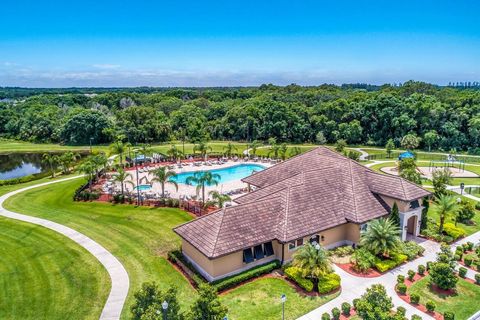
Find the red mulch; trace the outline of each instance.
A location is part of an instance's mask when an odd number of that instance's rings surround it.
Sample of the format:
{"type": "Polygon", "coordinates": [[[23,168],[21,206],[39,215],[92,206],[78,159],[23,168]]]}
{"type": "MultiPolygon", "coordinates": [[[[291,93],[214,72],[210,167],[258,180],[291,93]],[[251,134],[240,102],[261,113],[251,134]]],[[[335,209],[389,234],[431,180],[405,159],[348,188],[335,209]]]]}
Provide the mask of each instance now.
{"type": "Polygon", "coordinates": [[[370,268],[367,272],[363,273],[358,272],[353,268],[353,264],[351,263],[343,264],[339,264],[337,263],[336,265],[348,273],[358,277],[368,278],[372,278],[381,276],[382,274],[378,271],[372,268],[370,268]]]}
{"type": "Polygon", "coordinates": [[[343,313],[343,311],[340,316],[340,320],[347,320],[356,315],[356,313],[355,309],[352,308],[350,312],[350,315],[349,316],[345,316],[343,313]]]}
{"type": "Polygon", "coordinates": [[[405,279],[405,283],[407,287],[409,287],[414,283],[423,278],[428,274],[426,270],[425,272],[426,273],[422,276],[417,273],[415,275],[413,281],[410,281],[407,276],[405,279]]]}
{"type": "Polygon", "coordinates": [[[442,289],[435,285],[436,284],[431,284],[430,287],[430,289],[438,294],[449,296],[451,295],[455,295],[456,293],[457,292],[453,289],[442,289]]]}

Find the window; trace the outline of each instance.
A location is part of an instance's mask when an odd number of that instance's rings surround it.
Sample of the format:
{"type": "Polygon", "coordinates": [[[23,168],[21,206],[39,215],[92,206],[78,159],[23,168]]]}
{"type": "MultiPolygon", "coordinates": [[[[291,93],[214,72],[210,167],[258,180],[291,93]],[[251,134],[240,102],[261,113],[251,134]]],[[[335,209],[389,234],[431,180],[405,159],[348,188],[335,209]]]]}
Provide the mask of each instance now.
{"type": "Polygon", "coordinates": [[[270,256],[274,254],[273,245],[272,247],[272,242],[268,242],[264,244],[264,252],[266,257],[270,256]]]}
{"type": "Polygon", "coordinates": [[[367,230],[368,226],[368,224],[366,223],[362,224],[360,227],[360,231],[361,231],[363,232],[367,230]]]}
{"type": "Polygon", "coordinates": [[[314,235],[316,236],[311,236],[310,240],[309,241],[310,243],[314,245],[314,244],[318,244],[320,239],[319,236],[320,235],[314,235]]]}
{"type": "Polygon", "coordinates": [[[419,202],[420,201],[416,200],[411,202],[410,203],[410,209],[415,209],[420,207],[419,202]]]}
{"type": "Polygon", "coordinates": [[[291,250],[295,249],[296,245],[295,246],[295,242],[290,242],[288,245],[289,250],[291,250]]]}
{"type": "Polygon", "coordinates": [[[264,254],[262,245],[258,245],[254,247],[254,256],[256,260],[264,258],[264,254]]]}
{"type": "Polygon", "coordinates": [[[303,246],[304,242],[303,244],[303,238],[296,240],[296,246],[298,247],[303,246]]]}
{"type": "Polygon", "coordinates": [[[253,262],[254,260],[251,248],[248,248],[243,250],[243,262],[247,264],[253,262]]]}

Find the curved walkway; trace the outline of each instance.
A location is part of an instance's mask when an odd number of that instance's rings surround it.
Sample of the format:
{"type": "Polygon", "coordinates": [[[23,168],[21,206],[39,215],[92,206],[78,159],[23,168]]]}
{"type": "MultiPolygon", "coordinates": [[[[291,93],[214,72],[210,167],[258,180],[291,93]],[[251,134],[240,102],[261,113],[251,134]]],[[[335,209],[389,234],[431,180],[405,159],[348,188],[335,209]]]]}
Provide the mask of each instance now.
{"type": "Polygon", "coordinates": [[[39,225],[57,232],[69,238],[77,243],[91,253],[105,268],[109,274],[111,281],[111,290],[101,314],[100,319],[105,320],[110,320],[119,319],[129,290],[129,280],[128,273],[118,259],[114,256],[102,246],[83,234],[63,225],[44,219],[21,214],[9,211],[2,206],[5,200],[12,196],[27,190],[69,180],[80,178],[81,176],[72,177],[31,186],[10,192],[0,197],[0,215],[5,217],[39,225]]]}

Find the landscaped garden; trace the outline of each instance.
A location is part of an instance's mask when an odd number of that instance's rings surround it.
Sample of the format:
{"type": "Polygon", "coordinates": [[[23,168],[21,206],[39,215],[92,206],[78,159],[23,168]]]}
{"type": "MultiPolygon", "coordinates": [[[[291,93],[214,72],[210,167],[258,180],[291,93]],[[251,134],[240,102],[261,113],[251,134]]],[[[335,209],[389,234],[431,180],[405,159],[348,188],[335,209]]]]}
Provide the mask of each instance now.
{"type": "MultiPolygon", "coordinates": [[[[190,215],[181,210],[170,208],[149,208],[93,202],[73,202],[73,193],[84,181],[80,178],[23,192],[7,200],[5,206],[13,211],[40,217],[63,224],[85,234],[102,245],[121,261],[129,274],[131,289],[122,314],[123,319],[130,318],[130,307],[134,300],[133,293],[139,289],[144,282],[156,281],[161,289],[165,290],[172,285],[176,285],[178,292],[178,299],[182,309],[188,308],[196,294],[194,289],[183,275],[175,269],[167,259],[167,252],[178,247],[180,242],[177,236],[172,232],[172,228],[191,219],[190,215]]],[[[295,309],[292,305],[291,319],[330,300],[336,294],[313,298],[297,293],[285,279],[261,279],[245,285],[247,289],[242,286],[222,295],[221,299],[229,306],[229,314],[236,315],[234,319],[248,319],[248,315],[242,313],[242,308],[273,310],[278,309],[278,315],[281,311],[280,307],[271,303],[271,296],[280,298],[281,294],[288,294],[288,299],[296,302],[295,309]],[[268,297],[265,296],[265,282],[272,283],[268,297]],[[230,294],[243,303],[228,303],[230,294]],[[259,297],[254,301],[247,300],[252,296],[259,297]]],[[[54,290],[53,285],[46,284],[46,286],[32,288],[37,295],[46,290],[54,290]]],[[[74,282],[66,285],[73,286],[74,282]]],[[[54,265],[50,268],[59,268],[54,265]]],[[[50,308],[58,308],[54,305],[50,308]]],[[[17,308],[26,307],[21,305],[17,308]]]]}

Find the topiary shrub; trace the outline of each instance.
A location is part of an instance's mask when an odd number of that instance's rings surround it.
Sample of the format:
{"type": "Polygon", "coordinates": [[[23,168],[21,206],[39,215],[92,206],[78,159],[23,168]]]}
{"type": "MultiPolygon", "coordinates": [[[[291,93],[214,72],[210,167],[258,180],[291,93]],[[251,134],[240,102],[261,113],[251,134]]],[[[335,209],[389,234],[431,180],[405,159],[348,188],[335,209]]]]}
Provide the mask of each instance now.
{"type": "Polygon", "coordinates": [[[431,283],[436,285],[440,288],[446,290],[455,288],[459,278],[455,275],[454,271],[449,264],[440,262],[432,264],[430,271],[431,283]]]}
{"type": "Polygon", "coordinates": [[[343,302],[341,306],[342,310],[342,312],[345,316],[349,316],[350,314],[351,309],[351,305],[347,302],[343,302]]]}
{"type": "Polygon", "coordinates": [[[341,313],[340,309],[339,309],[336,307],[332,309],[332,318],[335,320],[339,320],[340,318],[341,313]]]}
{"type": "Polygon", "coordinates": [[[296,267],[290,267],[286,269],[285,268],[284,272],[288,279],[292,280],[293,281],[299,286],[308,292],[310,292],[313,290],[314,286],[313,282],[310,280],[302,277],[300,268],[296,267]]]}
{"type": "Polygon", "coordinates": [[[474,243],[469,241],[465,244],[467,244],[467,247],[468,251],[472,251],[474,247],[474,243]]]}
{"type": "Polygon", "coordinates": [[[397,291],[401,294],[405,294],[407,290],[407,286],[403,283],[398,283],[396,287],[397,291]]]}
{"type": "Polygon", "coordinates": [[[411,303],[418,304],[420,300],[420,295],[415,293],[413,293],[410,295],[410,299],[411,303]]]}
{"type": "Polygon", "coordinates": [[[331,273],[319,278],[318,283],[318,289],[319,293],[324,294],[331,292],[339,288],[341,283],[341,281],[340,276],[334,273],[331,273]]]}
{"type": "Polygon", "coordinates": [[[432,261],[428,261],[426,264],[426,270],[430,270],[431,268],[431,266],[433,262],[432,261]]]}
{"type": "Polygon", "coordinates": [[[422,320],[422,317],[415,314],[413,316],[412,314],[411,320],[422,320]]]}
{"type": "Polygon", "coordinates": [[[408,279],[411,281],[413,281],[416,274],[415,271],[411,270],[408,270],[407,275],[408,273],[408,279]]]}
{"type": "Polygon", "coordinates": [[[459,275],[461,278],[465,278],[467,273],[467,269],[464,267],[460,267],[458,273],[459,271],[459,275]]]}
{"type": "Polygon", "coordinates": [[[430,300],[426,303],[426,307],[429,312],[433,312],[434,311],[436,307],[436,303],[434,301],[430,300]]]}
{"type": "Polygon", "coordinates": [[[403,307],[399,306],[398,308],[397,306],[396,312],[397,310],[397,315],[402,316],[400,317],[404,318],[406,314],[406,309],[403,307]]]}
{"type": "Polygon", "coordinates": [[[418,268],[418,274],[422,276],[425,274],[426,268],[424,265],[419,265],[418,268]]]}
{"type": "Polygon", "coordinates": [[[466,233],[464,232],[466,231],[459,227],[457,227],[452,223],[445,223],[444,226],[444,230],[443,228],[444,233],[451,237],[455,240],[459,238],[464,237],[466,233]]]}
{"type": "Polygon", "coordinates": [[[471,255],[467,255],[464,257],[464,261],[465,265],[470,266],[471,266],[473,262],[473,257],[471,255]]]}
{"type": "Polygon", "coordinates": [[[331,318],[330,314],[325,312],[325,313],[322,314],[321,319],[322,320],[331,320],[331,318]]]}
{"type": "Polygon", "coordinates": [[[354,308],[356,309],[359,301],[361,300],[358,298],[355,299],[353,299],[352,303],[354,308]]]}
{"type": "Polygon", "coordinates": [[[397,282],[398,284],[403,283],[404,283],[405,279],[405,276],[403,275],[398,275],[397,278],[397,282]]]}
{"type": "Polygon", "coordinates": [[[480,286],[480,274],[478,273],[476,274],[475,275],[475,280],[476,284],[479,284],[480,286]]]}
{"type": "Polygon", "coordinates": [[[476,267],[478,272],[480,272],[480,262],[477,262],[477,263],[476,267]]]}
{"type": "Polygon", "coordinates": [[[448,312],[448,311],[443,314],[444,320],[454,320],[455,318],[455,316],[453,312],[448,312]]]}
{"type": "Polygon", "coordinates": [[[456,254],[455,253],[454,258],[456,261],[460,261],[462,258],[462,256],[458,254],[456,254]]]}
{"type": "Polygon", "coordinates": [[[469,249],[469,247],[468,243],[463,243],[462,245],[464,253],[465,251],[466,253],[469,249]]]}
{"type": "Polygon", "coordinates": [[[428,308],[426,309],[431,312],[435,311],[435,309],[437,306],[437,305],[434,301],[430,300],[428,300],[426,305],[424,306],[428,308]]]}

